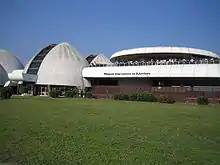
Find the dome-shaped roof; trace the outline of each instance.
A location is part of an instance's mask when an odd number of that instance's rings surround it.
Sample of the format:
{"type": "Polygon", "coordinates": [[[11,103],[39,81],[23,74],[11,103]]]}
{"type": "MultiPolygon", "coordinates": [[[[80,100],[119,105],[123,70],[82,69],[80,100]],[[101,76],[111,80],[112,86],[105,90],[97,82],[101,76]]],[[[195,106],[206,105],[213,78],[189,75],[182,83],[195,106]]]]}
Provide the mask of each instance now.
{"type": "Polygon", "coordinates": [[[11,73],[14,70],[19,69],[23,69],[24,67],[23,65],[16,56],[13,56],[12,54],[5,50],[0,50],[0,63],[4,69],[5,69],[7,73],[11,73]]]}
{"type": "Polygon", "coordinates": [[[82,69],[87,66],[88,66],[88,62],[86,60],[77,50],[67,43],[61,43],[63,44],[56,45],[52,47],[53,48],[47,51],[43,56],[39,56],[43,59],[39,58],[37,62],[33,64],[33,61],[39,55],[37,54],[28,64],[29,66],[25,68],[24,72],[27,73],[32,74],[37,74],[38,76],[36,84],[53,85],[80,86],[89,87],[92,85],[85,79],[83,79],[82,74],[82,69]],[[32,73],[32,71],[29,73],[30,68],[31,66],[33,70],[37,70],[32,73]],[[38,61],[42,61],[39,63],[37,63],[38,61]],[[32,65],[35,65],[37,65],[35,67],[32,65]],[[34,69],[37,68],[39,69],[34,69]]]}
{"type": "Polygon", "coordinates": [[[92,64],[96,64],[107,65],[112,64],[112,63],[107,57],[102,54],[99,54],[95,56],[90,63],[92,64]]]}
{"type": "Polygon", "coordinates": [[[8,77],[7,73],[4,68],[0,65],[0,85],[4,85],[6,81],[7,82],[8,81],[8,77]]]}

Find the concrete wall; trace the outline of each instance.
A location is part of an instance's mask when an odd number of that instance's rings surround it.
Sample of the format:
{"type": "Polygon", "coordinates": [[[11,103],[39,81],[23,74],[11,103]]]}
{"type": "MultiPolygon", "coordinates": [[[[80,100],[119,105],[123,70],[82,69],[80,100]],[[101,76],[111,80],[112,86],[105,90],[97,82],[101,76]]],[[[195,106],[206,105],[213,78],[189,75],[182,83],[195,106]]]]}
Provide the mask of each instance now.
{"type": "Polygon", "coordinates": [[[132,86],[143,87],[152,86],[152,80],[148,79],[130,79],[124,78],[126,79],[119,79],[118,81],[118,85],[121,86],[132,86]]]}

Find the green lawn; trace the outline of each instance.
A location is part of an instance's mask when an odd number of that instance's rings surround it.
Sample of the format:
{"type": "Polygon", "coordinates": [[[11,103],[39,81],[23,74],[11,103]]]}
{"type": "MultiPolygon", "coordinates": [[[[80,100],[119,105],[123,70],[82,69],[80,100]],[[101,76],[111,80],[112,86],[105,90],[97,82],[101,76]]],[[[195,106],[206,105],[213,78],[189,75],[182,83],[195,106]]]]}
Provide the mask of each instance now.
{"type": "Polygon", "coordinates": [[[154,103],[128,102],[122,101],[100,100],[67,99],[33,98],[28,98],[15,98],[8,100],[0,100],[0,162],[15,162],[26,165],[47,165],[88,164],[101,165],[110,164],[114,165],[119,164],[150,164],[154,165],[159,164],[164,165],[185,164],[189,165],[193,164],[204,165],[213,164],[220,165],[220,106],[216,105],[202,106],[178,104],[173,105],[154,103]]]}

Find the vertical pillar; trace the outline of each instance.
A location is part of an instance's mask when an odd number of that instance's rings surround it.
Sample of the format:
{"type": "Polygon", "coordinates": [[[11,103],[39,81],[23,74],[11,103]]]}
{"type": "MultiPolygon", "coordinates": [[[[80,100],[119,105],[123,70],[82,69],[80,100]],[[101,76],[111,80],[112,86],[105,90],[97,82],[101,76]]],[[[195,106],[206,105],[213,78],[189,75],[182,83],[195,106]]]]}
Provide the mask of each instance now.
{"type": "Polygon", "coordinates": [[[50,85],[46,86],[48,87],[48,96],[51,90],[50,85]]]}
{"type": "Polygon", "coordinates": [[[33,84],[31,84],[31,94],[33,97],[33,84]]]}
{"type": "Polygon", "coordinates": [[[19,93],[19,84],[17,82],[17,96],[19,93]]]}

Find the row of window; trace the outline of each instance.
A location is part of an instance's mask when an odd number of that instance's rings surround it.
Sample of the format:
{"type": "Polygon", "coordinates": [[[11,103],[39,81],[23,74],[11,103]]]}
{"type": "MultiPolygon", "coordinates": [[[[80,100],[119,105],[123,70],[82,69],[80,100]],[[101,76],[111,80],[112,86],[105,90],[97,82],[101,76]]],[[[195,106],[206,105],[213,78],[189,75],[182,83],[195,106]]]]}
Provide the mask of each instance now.
{"type": "Polygon", "coordinates": [[[56,44],[52,44],[54,45],[51,45],[45,48],[41,51],[40,51],[36,57],[34,58],[29,67],[27,73],[30,74],[37,74],[37,73],[42,62],[45,57],[50,51],[51,50],[56,46],[56,44]]]}

